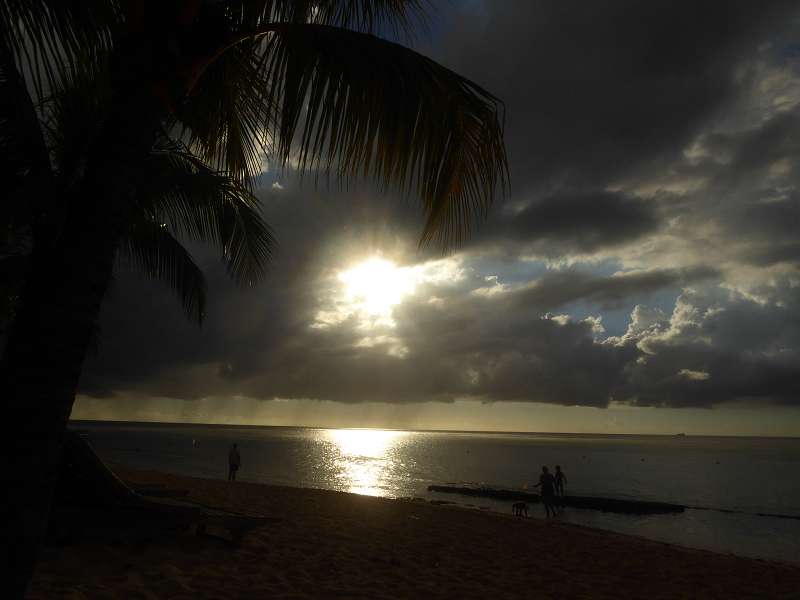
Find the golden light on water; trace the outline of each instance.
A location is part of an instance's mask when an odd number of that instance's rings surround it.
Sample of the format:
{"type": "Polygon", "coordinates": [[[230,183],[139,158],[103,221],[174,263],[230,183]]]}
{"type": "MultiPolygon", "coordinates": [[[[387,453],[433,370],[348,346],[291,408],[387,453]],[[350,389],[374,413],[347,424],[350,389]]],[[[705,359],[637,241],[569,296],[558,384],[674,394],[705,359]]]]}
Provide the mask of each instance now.
{"type": "Polygon", "coordinates": [[[335,468],[343,488],[352,493],[368,495],[385,495],[382,491],[384,484],[390,480],[390,476],[397,464],[397,450],[410,434],[408,432],[383,430],[335,429],[324,432],[335,447],[335,468]]]}

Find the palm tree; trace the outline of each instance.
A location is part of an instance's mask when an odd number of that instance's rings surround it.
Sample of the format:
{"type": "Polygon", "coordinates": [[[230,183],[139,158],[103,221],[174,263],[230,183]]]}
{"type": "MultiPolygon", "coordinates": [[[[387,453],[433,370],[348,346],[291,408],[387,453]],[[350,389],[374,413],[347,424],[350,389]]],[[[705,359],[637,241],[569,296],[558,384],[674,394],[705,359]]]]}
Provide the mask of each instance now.
{"type": "MultiPolygon", "coordinates": [[[[117,247],[117,262],[140,271],[150,278],[164,282],[174,291],[189,318],[202,325],[206,298],[205,277],[182,244],[181,240],[200,241],[214,245],[220,250],[230,276],[238,283],[258,281],[262,278],[274,244],[273,236],[259,214],[258,201],[249,188],[225,173],[216,171],[190,152],[183,144],[164,133],[156,139],[151,151],[142,155],[134,167],[142,182],[137,188],[127,224],[117,247]]],[[[56,190],[69,188],[69,181],[79,174],[83,151],[90,144],[93,130],[98,125],[93,116],[101,112],[107,95],[97,81],[75,81],[49,98],[48,117],[42,124],[52,165],[51,179],[56,190]]]]}
{"type": "MultiPolygon", "coordinates": [[[[0,368],[10,466],[2,473],[10,501],[4,516],[10,523],[11,568],[19,575],[14,590],[19,595],[30,577],[36,546],[43,532],[64,431],[95,322],[117,258],[131,233],[157,236],[162,215],[175,218],[187,202],[178,192],[152,196],[146,169],[170,167],[177,181],[179,173],[223,177],[239,202],[249,190],[265,154],[273,165],[293,164],[299,171],[346,181],[363,176],[418,197],[426,217],[421,243],[458,244],[474,219],[486,214],[498,188],[504,190],[507,172],[499,101],[480,87],[390,39],[407,37],[424,16],[422,0],[123,0],[4,0],[0,5],[0,41],[4,47],[2,77],[18,97],[30,99],[17,105],[14,125],[27,124],[37,134],[24,138],[30,161],[15,173],[25,182],[8,205],[26,214],[9,223],[30,223],[30,264],[0,368]],[[105,81],[107,93],[67,185],[55,186],[43,124],[51,91],[79,78],[105,81]],[[148,208],[144,198],[167,199],[148,208]]],[[[248,284],[255,282],[246,265],[257,252],[227,243],[234,239],[251,240],[244,222],[219,221],[230,213],[207,198],[209,206],[184,223],[185,233],[211,237],[222,244],[232,270],[248,284]]],[[[134,253],[145,266],[159,260],[134,253]]]]}
{"type": "MultiPolygon", "coordinates": [[[[182,144],[164,135],[155,141],[152,151],[141,156],[135,168],[146,184],[137,189],[126,226],[119,240],[116,252],[117,263],[125,263],[170,286],[176,294],[188,316],[199,323],[203,319],[206,289],[204,276],[181,243],[182,239],[205,241],[219,247],[230,274],[238,281],[253,281],[261,278],[273,244],[271,233],[259,215],[256,198],[242,183],[211,168],[189,152],[182,144]]],[[[38,128],[30,129],[30,122],[14,118],[26,99],[19,85],[21,79],[0,68],[0,97],[15,100],[0,108],[0,139],[4,152],[14,159],[14,168],[7,173],[11,191],[20,194],[36,189],[55,198],[79,176],[85,150],[97,125],[93,115],[99,112],[105,95],[90,85],[71,85],[52,94],[47,104],[47,115],[38,128]],[[38,136],[49,162],[34,170],[37,145],[28,143],[38,136]]],[[[11,312],[14,302],[13,294],[23,287],[32,257],[34,232],[47,224],[47,219],[23,210],[3,213],[5,220],[0,248],[0,270],[3,274],[5,310],[11,312]]],[[[18,590],[22,594],[25,582],[20,580],[18,590]]],[[[8,546],[13,553],[20,548],[8,546]]]]}

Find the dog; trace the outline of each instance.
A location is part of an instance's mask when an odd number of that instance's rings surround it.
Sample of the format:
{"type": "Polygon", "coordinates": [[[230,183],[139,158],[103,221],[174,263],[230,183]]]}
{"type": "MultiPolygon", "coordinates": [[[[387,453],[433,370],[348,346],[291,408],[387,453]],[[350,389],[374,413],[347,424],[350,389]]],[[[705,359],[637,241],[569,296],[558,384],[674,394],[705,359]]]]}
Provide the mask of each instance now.
{"type": "Polygon", "coordinates": [[[512,514],[515,516],[521,516],[528,517],[528,505],[524,502],[517,502],[512,505],[512,514]]]}

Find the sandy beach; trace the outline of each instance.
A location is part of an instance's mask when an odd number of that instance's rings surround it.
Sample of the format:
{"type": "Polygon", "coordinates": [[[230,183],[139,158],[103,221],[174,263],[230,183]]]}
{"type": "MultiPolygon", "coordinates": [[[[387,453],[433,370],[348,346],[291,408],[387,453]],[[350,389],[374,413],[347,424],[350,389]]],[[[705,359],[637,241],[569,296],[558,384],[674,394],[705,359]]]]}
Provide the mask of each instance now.
{"type": "Polygon", "coordinates": [[[80,542],[44,550],[31,590],[30,598],[411,598],[795,598],[800,588],[800,567],[707,552],[536,518],[525,519],[422,502],[383,499],[336,492],[192,478],[114,467],[121,477],[130,483],[189,489],[188,499],[208,506],[280,518],[250,533],[238,548],[212,536],[171,535],[148,541],[80,542]]]}

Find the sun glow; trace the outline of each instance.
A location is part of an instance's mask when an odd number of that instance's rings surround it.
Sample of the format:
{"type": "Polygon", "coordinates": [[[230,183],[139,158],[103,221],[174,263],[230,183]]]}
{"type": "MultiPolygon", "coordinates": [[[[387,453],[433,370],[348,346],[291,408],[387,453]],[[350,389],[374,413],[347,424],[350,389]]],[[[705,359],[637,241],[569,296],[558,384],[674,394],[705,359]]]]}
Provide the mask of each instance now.
{"type": "Polygon", "coordinates": [[[328,329],[348,323],[355,326],[359,336],[354,343],[354,347],[363,349],[382,348],[391,356],[404,359],[410,349],[393,332],[397,326],[395,309],[415,295],[417,301],[441,308],[445,302],[434,294],[462,280],[466,276],[459,259],[449,258],[425,262],[409,266],[400,266],[379,256],[373,256],[346,269],[334,272],[334,276],[326,279],[319,298],[319,307],[309,327],[316,329],[328,329]]]}
{"type": "Polygon", "coordinates": [[[339,274],[338,279],[345,284],[345,295],[348,302],[357,307],[370,316],[387,318],[391,316],[392,308],[401,303],[405,297],[414,293],[416,282],[412,268],[400,268],[392,262],[378,257],[374,257],[361,263],[350,269],[339,274]]]}

